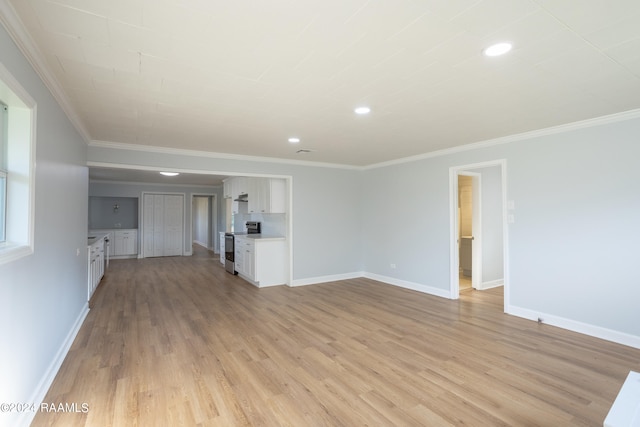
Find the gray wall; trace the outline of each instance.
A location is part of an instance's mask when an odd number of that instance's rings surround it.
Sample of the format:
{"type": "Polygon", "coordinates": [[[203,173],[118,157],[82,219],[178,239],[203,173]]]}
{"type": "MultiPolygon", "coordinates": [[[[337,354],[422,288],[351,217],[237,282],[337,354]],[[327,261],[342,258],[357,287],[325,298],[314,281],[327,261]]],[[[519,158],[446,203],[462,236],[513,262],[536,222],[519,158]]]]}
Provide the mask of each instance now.
{"type": "Polygon", "coordinates": [[[363,246],[366,271],[445,292],[449,290],[449,168],[499,159],[507,160],[507,199],[515,202],[514,223],[509,225],[509,260],[510,282],[506,311],[529,318],[542,317],[562,326],[640,346],[640,291],[634,267],[640,260],[635,241],[640,231],[640,170],[635,163],[640,156],[640,119],[635,119],[572,130],[489,147],[367,170],[364,174],[364,218],[363,246]],[[398,265],[395,270],[388,268],[393,261],[398,265]]]}
{"type": "MultiPolygon", "coordinates": [[[[0,338],[0,402],[37,402],[42,399],[50,378],[66,353],[66,345],[70,344],[69,335],[83,318],[87,309],[87,241],[88,177],[86,165],[86,145],[42,82],[7,34],[4,28],[0,25],[0,60],[37,103],[37,116],[35,186],[35,209],[34,254],[0,266],[0,324],[4,327],[0,338]]],[[[17,425],[20,413],[0,413],[0,425],[17,425]]]]}
{"type": "Polygon", "coordinates": [[[133,229],[138,228],[138,223],[139,217],[138,213],[139,207],[139,199],[136,197],[89,197],[89,213],[88,217],[89,225],[89,229],[112,229],[116,228],[127,229],[133,229]],[[113,208],[118,205],[117,209],[113,208]]]}

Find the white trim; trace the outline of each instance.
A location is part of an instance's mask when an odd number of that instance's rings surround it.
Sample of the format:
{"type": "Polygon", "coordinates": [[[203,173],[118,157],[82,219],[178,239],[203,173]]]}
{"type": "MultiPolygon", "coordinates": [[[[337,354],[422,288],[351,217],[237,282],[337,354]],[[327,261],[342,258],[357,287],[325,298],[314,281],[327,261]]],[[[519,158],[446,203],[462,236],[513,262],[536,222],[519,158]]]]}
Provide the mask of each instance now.
{"type": "Polygon", "coordinates": [[[307,166],[355,170],[360,170],[362,167],[349,165],[308,161],[268,157],[253,156],[236,154],[173,148],[121,143],[116,142],[91,140],[88,147],[104,148],[118,150],[123,150],[136,151],[148,153],[160,153],[164,154],[221,159],[257,162],[287,164],[307,166]]]}
{"type": "Polygon", "coordinates": [[[14,42],[56,100],[72,124],[87,144],[91,140],[89,133],[70,102],[65,92],[56,77],[50,70],[42,53],[26,29],[26,27],[16,12],[11,3],[5,0],[0,0],[0,20],[14,42]]]}
{"type": "Polygon", "coordinates": [[[497,138],[467,144],[449,148],[379,163],[368,165],[361,168],[363,170],[375,169],[395,165],[413,162],[421,160],[449,155],[499,145],[556,134],[629,120],[640,118],[640,109],[636,109],[599,117],[564,124],[532,131],[515,134],[497,138]]]}
{"type": "Polygon", "coordinates": [[[504,281],[503,279],[499,279],[497,280],[490,281],[484,282],[483,281],[478,289],[479,290],[485,290],[502,286],[504,285],[504,281]]]}
{"type": "MultiPolygon", "coordinates": [[[[35,207],[35,188],[36,180],[35,176],[37,117],[37,104],[27,91],[6,67],[0,61],[0,91],[4,97],[3,101],[9,109],[7,124],[7,149],[15,162],[10,161],[5,165],[7,174],[6,189],[7,202],[5,206],[5,241],[0,252],[0,265],[16,260],[34,253],[35,207]],[[29,184],[25,198],[21,184],[19,190],[14,192],[16,185],[12,177],[16,175],[26,177],[29,184]],[[26,223],[21,220],[16,224],[16,218],[26,217],[26,223]]],[[[4,5],[0,1],[0,8],[4,5]]]]}
{"type": "MultiPolygon", "coordinates": [[[[249,177],[287,178],[291,177],[288,175],[260,173],[255,173],[232,171],[208,170],[180,168],[169,168],[158,166],[151,166],[130,164],[101,162],[87,161],[86,165],[89,167],[97,167],[119,169],[127,169],[158,172],[161,171],[167,171],[183,173],[210,175],[222,175],[230,177],[234,176],[249,177]]],[[[200,185],[182,185],[181,186],[197,187],[200,185]]],[[[219,184],[218,186],[207,186],[210,188],[220,188],[219,184]]],[[[151,184],[153,183],[140,183],[144,185],[151,184]]]]}
{"type": "Polygon", "coordinates": [[[451,299],[450,291],[414,282],[407,281],[377,274],[365,272],[363,277],[381,282],[387,284],[428,294],[444,298],[451,299]]]}
{"type": "MultiPolygon", "coordinates": [[[[24,402],[34,403],[38,407],[42,403],[60,368],[84,322],[89,312],[89,306],[87,301],[83,307],[77,318],[48,368],[38,384],[31,397],[24,402]]],[[[23,426],[29,426],[37,412],[25,411],[19,415],[16,425],[23,426]]]]}
{"type": "Polygon", "coordinates": [[[186,188],[194,188],[219,189],[223,187],[220,185],[215,185],[193,184],[182,184],[151,182],[124,181],[106,180],[91,180],[90,178],[89,183],[92,184],[109,184],[122,185],[145,186],[175,187],[186,188]]]}
{"type": "Polygon", "coordinates": [[[304,286],[338,281],[345,280],[354,279],[364,277],[365,273],[363,272],[351,272],[353,273],[348,273],[332,275],[312,277],[304,279],[297,279],[291,281],[291,287],[304,286]]]}
{"type": "Polygon", "coordinates": [[[597,338],[640,349],[640,336],[633,335],[597,326],[566,318],[515,306],[510,306],[507,314],[534,321],[541,319],[541,323],[546,324],[597,338]]]}
{"type": "Polygon", "coordinates": [[[103,148],[119,150],[128,150],[145,152],[224,159],[299,165],[314,167],[323,167],[365,171],[395,165],[409,163],[421,160],[455,154],[545,136],[623,121],[640,118],[640,108],[627,111],[550,127],[467,144],[440,150],[433,151],[383,162],[362,166],[296,160],[267,157],[250,156],[234,154],[162,147],[94,140],[89,141],[89,147],[103,148]]]}

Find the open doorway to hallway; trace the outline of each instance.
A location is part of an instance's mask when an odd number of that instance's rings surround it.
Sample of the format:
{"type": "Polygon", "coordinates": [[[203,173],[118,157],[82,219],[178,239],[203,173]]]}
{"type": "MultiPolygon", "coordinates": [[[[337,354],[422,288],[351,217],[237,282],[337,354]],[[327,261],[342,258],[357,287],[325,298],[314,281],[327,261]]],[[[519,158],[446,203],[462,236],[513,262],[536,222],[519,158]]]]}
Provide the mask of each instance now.
{"type": "Polygon", "coordinates": [[[460,292],[469,292],[473,289],[479,291],[504,286],[504,307],[507,307],[508,295],[507,265],[506,212],[506,160],[498,160],[489,162],[450,167],[450,197],[451,201],[450,218],[451,230],[450,245],[451,249],[450,258],[450,288],[451,298],[456,299],[460,297],[460,292]]]}
{"type": "Polygon", "coordinates": [[[460,291],[478,287],[478,281],[481,276],[481,230],[481,212],[480,208],[481,174],[466,172],[458,172],[458,211],[457,215],[458,229],[458,246],[459,286],[460,291]]]}

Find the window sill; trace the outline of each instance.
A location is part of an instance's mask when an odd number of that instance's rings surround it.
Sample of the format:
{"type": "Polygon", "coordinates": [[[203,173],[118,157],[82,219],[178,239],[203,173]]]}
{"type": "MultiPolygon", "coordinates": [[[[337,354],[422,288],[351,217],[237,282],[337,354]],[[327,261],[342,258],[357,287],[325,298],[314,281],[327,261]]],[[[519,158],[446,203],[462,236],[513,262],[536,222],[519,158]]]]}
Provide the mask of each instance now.
{"type": "Polygon", "coordinates": [[[5,243],[0,243],[0,265],[1,265],[15,261],[21,258],[33,254],[33,248],[29,246],[25,245],[19,245],[9,242],[5,243]]]}

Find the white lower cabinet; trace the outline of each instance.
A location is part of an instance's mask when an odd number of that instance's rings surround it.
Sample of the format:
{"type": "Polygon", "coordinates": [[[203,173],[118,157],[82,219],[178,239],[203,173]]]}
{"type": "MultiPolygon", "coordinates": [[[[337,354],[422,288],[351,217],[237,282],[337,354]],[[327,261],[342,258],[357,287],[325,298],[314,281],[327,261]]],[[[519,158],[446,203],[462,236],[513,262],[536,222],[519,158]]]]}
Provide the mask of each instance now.
{"type": "Polygon", "coordinates": [[[90,300],[105,272],[105,244],[104,237],[101,237],[87,247],[88,259],[88,300],[90,300]]]}
{"type": "Polygon", "coordinates": [[[113,255],[116,256],[125,256],[136,255],[138,254],[137,233],[137,229],[130,229],[128,230],[118,230],[114,231],[114,241],[113,248],[114,246],[113,255]]]}
{"type": "Polygon", "coordinates": [[[99,229],[97,230],[90,230],[88,234],[95,235],[105,235],[105,236],[109,243],[105,242],[105,257],[107,256],[106,252],[108,251],[108,258],[128,258],[137,257],[138,253],[138,229],[99,229]]]}
{"type": "Polygon", "coordinates": [[[256,238],[236,237],[235,242],[235,262],[236,270],[241,277],[258,287],[265,287],[286,284],[287,280],[286,244],[286,240],[282,239],[266,239],[256,238]]]}
{"type": "Polygon", "coordinates": [[[220,256],[220,260],[221,264],[225,265],[225,232],[219,232],[219,236],[220,256]]]}

